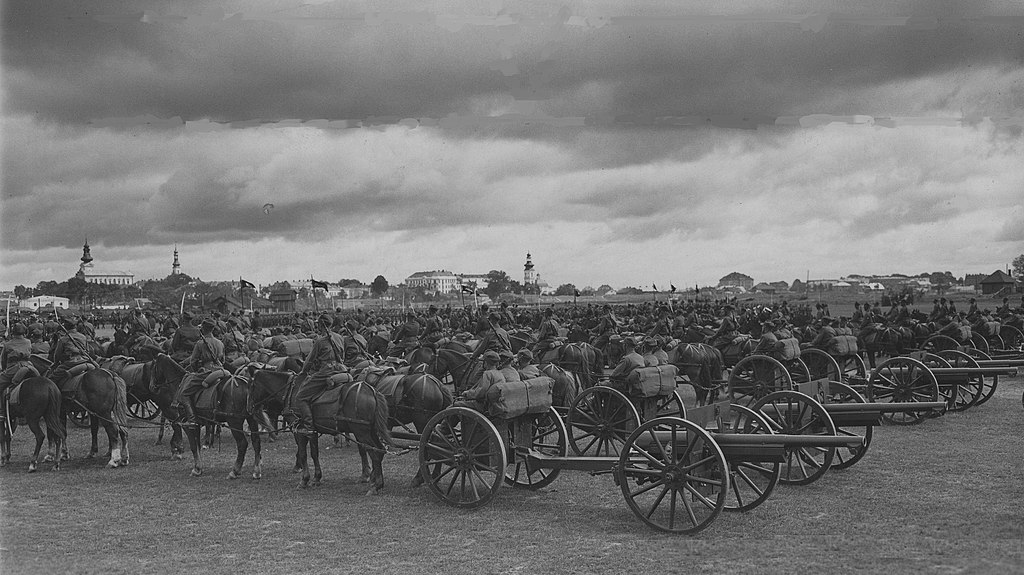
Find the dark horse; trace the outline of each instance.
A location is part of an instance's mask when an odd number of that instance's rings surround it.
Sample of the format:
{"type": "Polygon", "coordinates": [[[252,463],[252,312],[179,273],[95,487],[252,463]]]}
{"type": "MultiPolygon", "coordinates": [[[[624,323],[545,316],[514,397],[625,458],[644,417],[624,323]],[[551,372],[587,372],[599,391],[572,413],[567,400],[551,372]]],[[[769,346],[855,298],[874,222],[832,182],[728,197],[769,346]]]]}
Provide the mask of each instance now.
{"type": "Polygon", "coordinates": [[[98,452],[98,430],[101,425],[107,434],[109,449],[108,467],[114,468],[129,464],[127,421],[127,402],[125,382],[108,369],[94,368],[68,379],[62,386],[62,418],[66,425],[67,415],[74,404],[81,407],[90,415],[91,445],[87,458],[93,458],[98,452]]]}
{"type": "Polygon", "coordinates": [[[602,351],[589,343],[582,342],[578,343],[572,343],[562,346],[555,362],[558,366],[576,375],[580,382],[582,389],[587,389],[596,384],[603,374],[604,359],[602,351]]]}
{"type": "MultiPolygon", "coordinates": [[[[192,477],[203,474],[200,458],[202,447],[200,443],[200,426],[223,423],[228,427],[236,444],[236,461],[227,478],[236,479],[240,477],[249,443],[242,425],[247,424],[254,451],[253,479],[260,479],[262,475],[262,459],[259,426],[262,422],[268,429],[272,427],[263,409],[251,409],[250,396],[250,383],[244,378],[232,375],[227,381],[212,385],[196,394],[196,425],[183,424],[193,458],[192,477]]],[[[161,354],[154,363],[152,378],[154,382],[171,383],[180,386],[185,382],[186,370],[168,356],[161,354]]]]}
{"type": "Polygon", "coordinates": [[[681,342],[669,352],[669,363],[675,365],[681,374],[685,374],[695,391],[698,406],[705,405],[710,401],[716,401],[723,382],[724,359],[720,350],[708,344],[702,343],[691,343],[681,342]]]}
{"type": "Polygon", "coordinates": [[[875,355],[880,354],[892,357],[899,355],[904,351],[905,344],[904,335],[900,329],[880,324],[868,324],[862,328],[858,335],[858,343],[866,356],[869,368],[876,368],[875,355]]]}
{"type": "Polygon", "coordinates": [[[382,466],[386,445],[392,445],[389,423],[388,399],[366,382],[352,382],[342,384],[327,391],[311,403],[315,433],[311,435],[304,433],[294,433],[297,449],[296,459],[302,472],[299,487],[309,487],[311,479],[307,459],[307,449],[312,458],[314,464],[313,487],[321,484],[323,474],[319,459],[319,434],[324,433],[336,436],[343,433],[354,434],[363,462],[363,479],[372,483],[367,495],[379,493],[384,485],[382,466]],[[366,463],[367,452],[373,464],[372,470],[367,477],[366,463]]]}
{"type": "Polygon", "coordinates": [[[29,377],[21,382],[18,405],[10,405],[6,417],[7,424],[2,426],[2,439],[0,453],[0,466],[8,464],[11,457],[11,442],[12,436],[17,427],[17,417],[25,417],[28,426],[35,436],[36,442],[34,453],[28,469],[29,473],[36,471],[38,459],[44,437],[44,433],[40,425],[40,419],[45,420],[47,438],[49,443],[48,454],[43,461],[54,461],[53,471],[59,470],[61,446],[66,438],[66,429],[61,412],[62,399],[60,391],[52,381],[44,377],[29,377]]]}
{"type": "MultiPolygon", "coordinates": [[[[468,353],[442,347],[436,351],[432,361],[427,364],[426,372],[442,381],[446,376],[451,375],[456,393],[461,393],[470,387],[478,380],[482,372],[482,363],[478,360],[471,361],[468,353]]],[[[418,365],[410,365],[412,369],[418,365]]]]}
{"type": "MultiPolygon", "coordinates": [[[[159,408],[162,418],[166,418],[171,422],[172,436],[170,443],[172,459],[181,459],[184,454],[182,428],[177,421],[180,416],[179,411],[172,406],[176,388],[184,371],[163,364],[174,361],[167,354],[159,354],[155,360],[143,363],[128,363],[119,368],[116,363],[109,366],[125,380],[128,393],[139,402],[153,401],[159,408]]],[[[164,429],[161,423],[161,437],[164,429]]]]}

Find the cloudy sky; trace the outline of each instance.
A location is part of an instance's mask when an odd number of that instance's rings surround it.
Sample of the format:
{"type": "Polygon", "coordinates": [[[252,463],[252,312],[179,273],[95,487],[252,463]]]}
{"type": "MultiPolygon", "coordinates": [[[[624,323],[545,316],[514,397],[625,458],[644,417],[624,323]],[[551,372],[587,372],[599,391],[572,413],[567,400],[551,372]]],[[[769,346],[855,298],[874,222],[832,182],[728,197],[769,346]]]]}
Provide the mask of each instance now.
{"type": "Polygon", "coordinates": [[[441,268],[470,274],[500,268],[519,279],[528,250],[546,282],[585,285],[711,284],[733,270],[767,281],[857,273],[992,272],[1024,251],[1024,9],[1018,2],[659,1],[555,2],[296,1],[97,2],[5,1],[2,16],[3,115],[0,289],[72,277],[87,237],[98,269],[131,271],[140,279],[166,276],[177,243],[185,273],[208,280],[244,277],[259,284],[281,279],[385,278],[396,284],[414,271],[441,268]]]}

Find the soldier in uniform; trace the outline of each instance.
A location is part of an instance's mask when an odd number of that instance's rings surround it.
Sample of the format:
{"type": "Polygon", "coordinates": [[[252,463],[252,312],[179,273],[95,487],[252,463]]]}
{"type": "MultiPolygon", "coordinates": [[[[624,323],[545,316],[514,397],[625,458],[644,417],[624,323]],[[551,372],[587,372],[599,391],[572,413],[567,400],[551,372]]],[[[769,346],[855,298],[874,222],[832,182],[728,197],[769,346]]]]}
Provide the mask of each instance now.
{"type": "Polygon", "coordinates": [[[513,353],[509,350],[502,350],[499,354],[499,370],[502,374],[505,382],[520,381],[521,377],[518,371],[512,364],[514,357],[513,353]]]}
{"type": "Polygon", "coordinates": [[[738,329],[733,306],[727,305],[723,307],[721,324],[719,328],[713,336],[711,341],[713,346],[720,347],[727,345],[738,336],[738,329]]]}
{"type": "Polygon", "coordinates": [[[437,314],[438,310],[436,306],[430,305],[427,312],[427,317],[422,336],[422,341],[427,344],[434,345],[443,335],[443,323],[437,314]]]}
{"type": "Polygon", "coordinates": [[[831,318],[826,318],[821,329],[815,338],[811,343],[811,347],[826,350],[828,347],[830,341],[837,336],[837,332],[834,326],[835,321],[831,318]]]}
{"type": "Polygon", "coordinates": [[[392,341],[396,349],[400,349],[403,356],[419,347],[422,327],[416,319],[416,313],[410,310],[406,314],[406,321],[395,331],[392,341]]]}
{"type": "Polygon", "coordinates": [[[454,406],[466,407],[470,407],[479,411],[483,411],[486,407],[485,403],[488,391],[493,384],[505,382],[502,372],[498,368],[500,357],[498,353],[489,350],[482,354],[484,369],[480,379],[476,385],[464,392],[461,399],[455,402],[454,406]]]}
{"type": "Polygon", "coordinates": [[[538,357],[543,357],[544,353],[550,349],[555,340],[558,336],[561,327],[553,317],[553,308],[549,307],[544,309],[544,317],[539,327],[538,340],[533,347],[533,353],[538,357]]]}
{"type": "Polygon", "coordinates": [[[171,354],[174,359],[183,363],[192,352],[196,343],[201,339],[201,334],[199,328],[194,325],[190,312],[184,312],[181,316],[180,326],[176,330],[171,340],[171,354]]]}
{"type": "Polygon", "coordinates": [[[594,330],[596,337],[593,345],[599,349],[603,349],[609,342],[611,336],[615,335],[619,323],[617,318],[609,305],[605,304],[603,309],[603,313],[597,326],[594,330]]]}
{"type": "Polygon", "coordinates": [[[63,319],[66,329],[66,333],[59,337],[51,352],[52,366],[50,379],[60,387],[68,378],[67,373],[69,369],[90,359],[86,352],[88,341],[83,334],[77,331],[77,320],[70,316],[63,319]]]}
{"type": "Polygon", "coordinates": [[[127,320],[126,330],[128,334],[128,338],[126,343],[126,347],[132,355],[136,355],[145,341],[151,337],[151,326],[148,319],[143,313],[142,308],[136,308],[127,320]]]}
{"type": "Polygon", "coordinates": [[[298,419],[295,432],[300,433],[311,434],[315,433],[313,417],[311,409],[311,401],[327,390],[330,385],[329,379],[331,375],[345,370],[343,351],[345,344],[343,336],[330,330],[332,322],[330,316],[323,315],[318,323],[320,332],[314,341],[312,348],[303,365],[299,375],[302,380],[296,392],[293,409],[298,419]]]}
{"type": "Polygon", "coordinates": [[[527,380],[542,376],[542,374],[538,366],[532,363],[534,357],[531,351],[526,348],[522,348],[517,354],[515,364],[518,370],[521,380],[527,380]]]}
{"type": "Polygon", "coordinates": [[[213,335],[216,325],[213,320],[207,319],[200,326],[200,338],[194,345],[188,364],[193,373],[187,376],[188,380],[182,387],[177,400],[177,405],[184,405],[186,412],[186,420],[190,423],[195,423],[195,397],[203,389],[206,377],[213,371],[222,368],[225,360],[224,347],[223,343],[213,335]],[[184,403],[180,402],[182,397],[185,399],[184,403]]]}
{"type": "MultiPolygon", "coordinates": [[[[0,399],[6,403],[6,391],[14,382],[15,375],[24,367],[32,367],[30,360],[32,349],[32,342],[26,337],[27,329],[22,323],[16,323],[10,328],[11,338],[3,343],[3,347],[0,356],[0,399]]],[[[3,420],[7,411],[4,404],[0,404],[0,420],[3,420]]]]}
{"type": "Polygon", "coordinates": [[[476,360],[483,352],[490,350],[499,353],[504,350],[511,351],[512,349],[511,342],[508,333],[499,325],[500,317],[496,312],[492,312],[487,318],[490,325],[490,331],[485,334],[470,358],[471,362],[476,360]]]}
{"type": "Polygon", "coordinates": [[[626,386],[626,378],[636,369],[645,367],[645,362],[643,357],[636,351],[637,343],[633,337],[627,337],[622,340],[625,352],[622,358],[613,370],[609,377],[613,388],[620,390],[625,390],[626,386]]]}

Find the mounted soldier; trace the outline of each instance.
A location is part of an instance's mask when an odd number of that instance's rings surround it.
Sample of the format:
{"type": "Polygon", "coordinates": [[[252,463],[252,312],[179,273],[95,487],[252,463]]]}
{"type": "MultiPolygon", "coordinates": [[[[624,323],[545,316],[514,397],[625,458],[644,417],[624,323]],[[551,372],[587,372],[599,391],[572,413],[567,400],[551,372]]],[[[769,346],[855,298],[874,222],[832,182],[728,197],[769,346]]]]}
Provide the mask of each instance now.
{"type": "Polygon", "coordinates": [[[498,353],[489,350],[482,354],[484,369],[478,382],[471,388],[465,391],[461,398],[453,404],[458,407],[469,407],[480,411],[484,411],[487,394],[493,384],[505,382],[503,374],[498,368],[500,357],[498,353]]]}
{"type": "Polygon", "coordinates": [[[470,358],[471,362],[475,361],[482,353],[489,350],[499,354],[502,351],[512,351],[511,341],[507,332],[499,326],[500,316],[496,313],[492,313],[486,318],[491,328],[485,334],[470,358]]]}
{"type": "Polygon", "coordinates": [[[201,338],[201,334],[199,329],[193,322],[191,314],[187,311],[182,313],[180,325],[176,330],[171,339],[171,356],[180,363],[184,363],[191,354],[196,344],[201,338]]]}
{"type": "Polygon", "coordinates": [[[529,349],[523,348],[517,354],[515,362],[521,380],[527,380],[542,376],[542,374],[538,366],[532,363],[534,357],[532,352],[529,349]]]}
{"type": "Polygon", "coordinates": [[[400,352],[392,354],[404,356],[413,351],[420,346],[420,335],[422,332],[422,326],[416,319],[416,315],[414,311],[410,310],[405,314],[406,320],[395,332],[392,339],[392,343],[396,351],[401,350],[400,352]]]}
{"type": "Polygon", "coordinates": [[[643,356],[636,352],[637,342],[633,337],[627,337],[622,340],[625,352],[622,358],[612,371],[609,377],[612,387],[622,391],[627,387],[626,380],[630,373],[637,369],[645,367],[645,362],[643,356]]]}
{"type": "Polygon", "coordinates": [[[183,384],[175,403],[184,406],[188,423],[196,423],[195,404],[196,396],[203,389],[216,382],[214,381],[207,383],[210,375],[217,370],[222,370],[225,361],[224,344],[213,335],[216,325],[214,321],[207,319],[200,326],[200,338],[194,345],[188,364],[193,373],[187,377],[187,381],[183,384]]]}
{"type": "Polygon", "coordinates": [[[25,378],[39,375],[32,365],[30,358],[32,351],[32,342],[26,337],[27,329],[23,324],[17,323],[10,327],[11,338],[3,343],[3,347],[0,353],[0,398],[0,421],[4,420],[8,411],[6,407],[8,389],[25,378]]]}
{"type": "Polygon", "coordinates": [[[427,312],[427,317],[423,331],[421,341],[425,344],[433,346],[443,337],[443,323],[441,319],[438,315],[438,310],[436,306],[430,305],[427,312]]]}
{"type": "Polygon", "coordinates": [[[314,341],[312,348],[303,365],[298,378],[300,382],[295,393],[293,409],[297,418],[295,433],[315,434],[311,403],[314,400],[330,387],[330,376],[347,370],[344,361],[343,351],[345,344],[343,336],[330,330],[331,318],[324,314],[318,323],[320,332],[314,341]]]}
{"type": "Polygon", "coordinates": [[[609,305],[605,304],[603,309],[603,313],[599,322],[593,332],[596,336],[593,345],[599,349],[603,349],[608,343],[611,337],[617,333],[619,322],[616,316],[609,305]]]}
{"type": "Polygon", "coordinates": [[[546,352],[552,348],[556,338],[558,337],[561,327],[553,317],[553,308],[549,307],[543,311],[544,318],[540,323],[537,342],[533,347],[532,351],[535,356],[542,358],[546,352]]]}
{"type": "Polygon", "coordinates": [[[711,344],[716,347],[720,348],[729,345],[739,334],[736,320],[734,307],[730,305],[723,306],[721,323],[718,329],[711,339],[711,344]]]}
{"type": "Polygon", "coordinates": [[[52,365],[50,379],[59,387],[69,379],[68,371],[75,366],[92,361],[87,352],[88,340],[84,335],[77,331],[77,323],[74,317],[70,316],[63,319],[65,330],[64,334],[58,338],[51,352],[51,358],[52,365]]]}
{"type": "Polygon", "coordinates": [[[520,381],[521,377],[517,369],[512,364],[515,357],[511,351],[507,350],[499,351],[499,370],[502,374],[504,379],[506,382],[515,381],[520,381]]]}

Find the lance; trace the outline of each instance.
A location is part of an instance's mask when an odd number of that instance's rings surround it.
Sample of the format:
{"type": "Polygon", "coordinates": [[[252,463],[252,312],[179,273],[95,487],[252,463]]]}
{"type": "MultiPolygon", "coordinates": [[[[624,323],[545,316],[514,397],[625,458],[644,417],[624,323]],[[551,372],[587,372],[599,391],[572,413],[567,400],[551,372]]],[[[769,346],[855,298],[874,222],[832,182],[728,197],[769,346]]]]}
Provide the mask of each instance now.
{"type": "Polygon", "coordinates": [[[186,295],[188,290],[184,290],[182,295],[180,307],[179,312],[179,316],[184,313],[183,312],[184,304],[186,295]]]}
{"type": "MultiPolygon", "coordinates": [[[[72,337],[68,331],[60,321],[58,316],[58,320],[57,322],[60,329],[64,331],[65,335],[67,335],[69,340],[73,343],[78,350],[82,352],[85,356],[94,366],[98,368],[100,367],[98,363],[92,356],[87,349],[82,346],[74,337],[72,337]]],[[[56,316],[56,310],[55,313],[56,316]]]]}
{"type": "Polygon", "coordinates": [[[7,302],[5,330],[5,337],[9,335],[11,327],[10,326],[10,299],[8,299],[7,302]]]}

